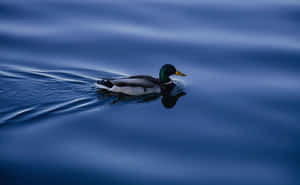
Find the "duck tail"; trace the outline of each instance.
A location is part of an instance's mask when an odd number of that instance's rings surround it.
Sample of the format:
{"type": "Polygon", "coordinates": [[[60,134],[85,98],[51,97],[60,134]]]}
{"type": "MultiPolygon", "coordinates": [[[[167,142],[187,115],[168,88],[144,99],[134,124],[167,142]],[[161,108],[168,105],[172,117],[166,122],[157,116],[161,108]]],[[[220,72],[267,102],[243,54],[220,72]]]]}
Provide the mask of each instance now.
{"type": "Polygon", "coordinates": [[[101,85],[105,86],[109,88],[112,88],[114,85],[108,80],[98,80],[97,83],[101,85]]]}

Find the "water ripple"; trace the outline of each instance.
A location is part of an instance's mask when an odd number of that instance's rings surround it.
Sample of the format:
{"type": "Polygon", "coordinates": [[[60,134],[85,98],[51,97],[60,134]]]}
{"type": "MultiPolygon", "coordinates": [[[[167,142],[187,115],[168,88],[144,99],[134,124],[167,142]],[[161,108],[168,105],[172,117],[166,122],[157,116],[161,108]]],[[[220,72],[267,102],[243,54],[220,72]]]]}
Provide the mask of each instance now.
{"type": "MultiPolygon", "coordinates": [[[[10,66],[2,66],[3,70],[0,71],[0,73],[4,78],[1,79],[0,84],[8,83],[11,85],[2,85],[0,93],[2,98],[7,97],[2,100],[12,105],[8,108],[4,106],[0,107],[1,116],[0,119],[0,125],[4,126],[6,123],[21,122],[38,119],[40,119],[49,115],[61,115],[72,112],[88,110],[98,107],[106,103],[106,101],[113,101],[113,98],[99,96],[96,92],[94,84],[97,78],[91,76],[85,75],[82,69],[82,73],[69,70],[44,70],[36,68],[32,68],[23,66],[10,66]],[[21,108],[17,105],[21,103],[23,108],[21,108]]],[[[108,72],[94,71],[95,75],[100,74],[99,76],[107,76],[108,72]]]]}

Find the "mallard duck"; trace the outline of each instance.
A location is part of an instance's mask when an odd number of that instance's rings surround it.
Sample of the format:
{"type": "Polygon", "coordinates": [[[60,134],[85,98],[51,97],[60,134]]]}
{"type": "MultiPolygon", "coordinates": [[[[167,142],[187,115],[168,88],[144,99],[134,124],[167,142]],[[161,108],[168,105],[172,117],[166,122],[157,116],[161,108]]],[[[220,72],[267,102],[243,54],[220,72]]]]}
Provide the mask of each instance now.
{"type": "Polygon", "coordinates": [[[178,71],[173,65],[169,64],[166,64],[161,67],[159,75],[159,79],[151,77],[151,76],[140,75],[127,77],[123,78],[113,79],[106,79],[98,80],[97,83],[97,87],[104,90],[115,93],[121,93],[123,94],[137,96],[151,94],[161,94],[163,89],[166,87],[174,85],[170,77],[172,75],[186,76],[186,75],[178,71]]]}

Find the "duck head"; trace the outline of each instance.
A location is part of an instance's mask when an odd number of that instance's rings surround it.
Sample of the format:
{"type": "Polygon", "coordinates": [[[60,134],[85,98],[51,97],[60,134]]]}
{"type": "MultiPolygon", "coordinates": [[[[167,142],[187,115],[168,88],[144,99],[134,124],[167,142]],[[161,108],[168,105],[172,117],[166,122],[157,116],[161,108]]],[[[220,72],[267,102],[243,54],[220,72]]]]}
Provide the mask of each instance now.
{"type": "Polygon", "coordinates": [[[167,83],[171,81],[170,77],[171,75],[186,76],[186,75],[178,71],[173,65],[169,64],[166,64],[162,66],[160,70],[159,77],[161,83],[167,83]]]}

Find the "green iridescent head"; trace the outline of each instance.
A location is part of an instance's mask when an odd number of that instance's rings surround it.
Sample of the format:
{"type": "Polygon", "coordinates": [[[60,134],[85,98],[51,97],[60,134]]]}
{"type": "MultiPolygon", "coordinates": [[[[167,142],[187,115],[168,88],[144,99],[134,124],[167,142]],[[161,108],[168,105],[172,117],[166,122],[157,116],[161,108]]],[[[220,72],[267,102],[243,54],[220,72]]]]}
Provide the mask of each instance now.
{"type": "Polygon", "coordinates": [[[173,75],[186,76],[186,75],[182,73],[177,70],[176,69],[173,65],[169,64],[166,64],[162,66],[160,70],[159,77],[161,83],[166,83],[170,81],[171,81],[170,76],[173,75]]]}

